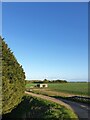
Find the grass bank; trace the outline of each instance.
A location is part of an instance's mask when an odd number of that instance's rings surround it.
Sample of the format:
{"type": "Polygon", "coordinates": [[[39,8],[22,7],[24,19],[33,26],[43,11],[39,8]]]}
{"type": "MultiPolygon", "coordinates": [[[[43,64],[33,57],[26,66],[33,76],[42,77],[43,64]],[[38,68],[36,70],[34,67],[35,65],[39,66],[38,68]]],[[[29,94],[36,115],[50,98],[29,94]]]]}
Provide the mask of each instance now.
{"type": "Polygon", "coordinates": [[[22,102],[10,113],[5,115],[4,117],[3,115],[3,119],[8,118],[12,118],[14,120],[14,119],[16,120],[18,118],[22,118],[22,120],[30,118],[34,118],[34,119],[36,118],[45,120],[52,119],[52,120],[55,119],[61,120],[65,119],[69,119],[69,120],[73,118],[79,119],[78,118],[75,113],[71,110],[66,108],[65,107],[60,105],[53,102],[47,101],[48,100],[43,100],[40,98],[32,97],[28,95],[25,95],[23,98],[22,102]]]}

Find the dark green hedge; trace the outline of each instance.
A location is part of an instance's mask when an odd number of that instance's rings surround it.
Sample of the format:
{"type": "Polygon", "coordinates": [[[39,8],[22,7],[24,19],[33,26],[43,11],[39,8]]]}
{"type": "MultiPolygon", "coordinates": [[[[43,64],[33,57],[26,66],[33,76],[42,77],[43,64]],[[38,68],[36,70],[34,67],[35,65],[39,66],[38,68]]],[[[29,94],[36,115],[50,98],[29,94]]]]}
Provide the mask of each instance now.
{"type": "Polygon", "coordinates": [[[2,41],[2,95],[3,93],[2,100],[2,113],[5,114],[9,112],[13,109],[21,102],[25,89],[25,72],[24,72],[22,67],[18,62],[15,57],[13,53],[5,42],[0,36],[0,41],[2,41]]]}

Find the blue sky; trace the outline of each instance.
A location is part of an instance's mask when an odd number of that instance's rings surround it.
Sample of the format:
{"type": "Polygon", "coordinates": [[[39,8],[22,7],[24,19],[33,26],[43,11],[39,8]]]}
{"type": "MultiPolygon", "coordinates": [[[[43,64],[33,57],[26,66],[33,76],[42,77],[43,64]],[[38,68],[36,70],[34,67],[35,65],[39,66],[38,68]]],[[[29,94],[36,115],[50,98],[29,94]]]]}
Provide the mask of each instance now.
{"type": "Polygon", "coordinates": [[[2,16],[3,22],[3,26],[2,33],[3,31],[3,36],[16,57],[18,61],[23,67],[26,74],[26,79],[58,79],[75,80],[87,80],[88,78],[88,3],[69,3],[71,2],[65,3],[38,3],[27,3],[23,2],[25,3],[3,3],[3,12],[2,16]]]}

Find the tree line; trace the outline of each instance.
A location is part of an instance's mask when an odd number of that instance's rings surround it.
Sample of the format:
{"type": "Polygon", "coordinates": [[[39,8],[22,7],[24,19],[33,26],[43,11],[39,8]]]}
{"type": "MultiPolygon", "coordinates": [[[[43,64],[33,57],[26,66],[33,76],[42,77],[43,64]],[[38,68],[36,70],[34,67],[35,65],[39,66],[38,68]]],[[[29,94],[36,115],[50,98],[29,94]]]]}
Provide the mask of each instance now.
{"type": "Polygon", "coordinates": [[[45,79],[43,80],[26,80],[26,84],[33,83],[67,83],[67,81],[65,80],[58,80],[60,79],[54,80],[49,80],[45,79]]]}

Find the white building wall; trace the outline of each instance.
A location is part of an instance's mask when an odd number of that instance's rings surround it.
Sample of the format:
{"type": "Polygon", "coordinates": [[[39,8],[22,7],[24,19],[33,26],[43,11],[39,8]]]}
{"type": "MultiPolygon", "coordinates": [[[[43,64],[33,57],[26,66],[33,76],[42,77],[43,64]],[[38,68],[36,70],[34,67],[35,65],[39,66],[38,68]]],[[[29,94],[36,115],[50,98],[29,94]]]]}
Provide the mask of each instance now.
{"type": "Polygon", "coordinates": [[[40,84],[40,88],[44,87],[42,86],[48,87],[48,84],[40,84]]]}

